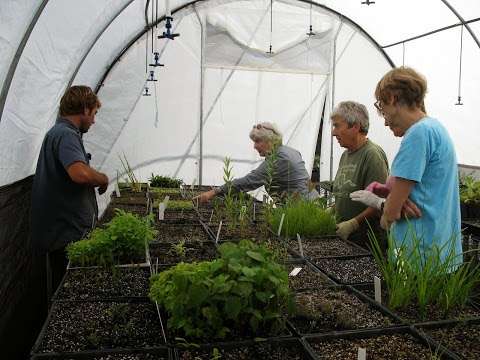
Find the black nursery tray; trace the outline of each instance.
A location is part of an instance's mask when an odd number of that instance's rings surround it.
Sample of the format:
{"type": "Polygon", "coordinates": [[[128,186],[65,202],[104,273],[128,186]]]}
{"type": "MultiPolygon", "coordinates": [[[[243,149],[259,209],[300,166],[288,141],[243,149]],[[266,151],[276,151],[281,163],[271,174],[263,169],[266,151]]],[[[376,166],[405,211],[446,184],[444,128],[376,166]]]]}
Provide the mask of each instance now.
{"type": "Polygon", "coordinates": [[[177,243],[183,240],[188,241],[209,241],[210,237],[203,225],[199,223],[188,225],[190,226],[183,225],[164,223],[159,221],[154,224],[157,231],[158,229],[158,234],[156,240],[157,242],[172,243],[177,243]]]}
{"type": "Polygon", "coordinates": [[[176,360],[209,360],[213,359],[232,360],[258,360],[262,359],[269,360],[314,360],[314,358],[299,339],[290,338],[288,339],[240,343],[226,343],[206,346],[199,349],[175,349],[176,360]]]}
{"type": "Polygon", "coordinates": [[[127,267],[110,269],[96,268],[80,268],[68,270],[53,297],[51,301],[74,301],[97,300],[118,300],[132,298],[148,298],[149,286],[150,268],[146,266],[137,267],[127,267]]]}
{"type": "Polygon", "coordinates": [[[331,279],[340,284],[349,285],[353,284],[370,283],[374,282],[374,276],[381,278],[381,273],[373,257],[369,256],[359,256],[355,257],[344,257],[317,259],[313,259],[312,262],[323,272],[328,275],[331,279]]]}
{"type": "Polygon", "coordinates": [[[36,354],[32,356],[32,359],[52,359],[75,360],[169,360],[174,359],[173,351],[169,348],[165,346],[160,347],[154,347],[146,349],[119,349],[100,351],[84,351],[76,353],[66,354],[36,354]]]}
{"type": "Polygon", "coordinates": [[[480,318],[476,319],[461,321],[451,321],[433,322],[415,325],[421,334],[435,342],[449,349],[455,359],[468,359],[475,360],[480,359],[480,318]]]}
{"type": "Polygon", "coordinates": [[[289,263],[285,265],[286,269],[289,274],[289,285],[292,290],[296,291],[304,289],[308,289],[317,288],[323,286],[330,286],[335,285],[332,280],[322,273],[316,268],[306,261],[302,261],[300,262],[295,262],[289,263]],[[296,268],[301,268],[297,275],[293,275],[290,273],[296,268]]]}
{"type": "Polygon", "coordinates": [[[366,349],[366,359],[385,360],[408,360],[443,359],[452,359],[446,349],[439,347],[428,339],[424,337],[411,327],[405,326],[393,328],[367,330],[355,332],[348,332],[315,336],[306,336],[305,339],[307,348],[311,348],[317,359],[330,360],[357,360],[359,348],[366,349]]]}
{"type": "Polygon", "coordinates": [[[149,247],[151,261],[153,265],[159,264],[164,265],[168,264],[173,265],[182,262],[188,263],[196,261],[207,261],[215,259],[218,255],[215,244],[210,241],[196,241],[192,242],[185,242],[184,246],[185,250],[185,255],[181,256],[173,251],[173,244],[169,243],[151,243],[149,247]]]}
{"type": "MultiPolygon", "coordinates": [[[[350,256],[368,255],[370,253],[361,247],[351,242],[343,240],[337,236],[323,236],[319,237],[306,237],[301,239],[303,249],[304,257],[310,259],[332,258],[350,256]]],[[[289,251],[300,257],[300,252],[298,240],[288,240],[289,251]]]]}
{"type": "Polygon", "coordinates": [[[158,347],[165,344],[162,336],[163,332],[156,306],[149,302],[141,303],[100,301],[98,302],[57,302],[53,304],[51,310],[32,350],[32,354],[55,355],[61,355],[66,356],[72,353],[87,351],[103,351],[117,349],[132,349],[158,347]]]}
{"type": "Polygon", "coordinates": [[[387,310],[369,299],[355,292],[350,287],[340,286],[335,287],[327,287],[300,291],[295,294],[295,300],[297,313],[289,318],[289,322],[293,327],[296,333],[300,336],[307,334],[326,333],[341,331],[371,328],[381,328],[393,326],[400,324],[400,320],[387,310]]]}

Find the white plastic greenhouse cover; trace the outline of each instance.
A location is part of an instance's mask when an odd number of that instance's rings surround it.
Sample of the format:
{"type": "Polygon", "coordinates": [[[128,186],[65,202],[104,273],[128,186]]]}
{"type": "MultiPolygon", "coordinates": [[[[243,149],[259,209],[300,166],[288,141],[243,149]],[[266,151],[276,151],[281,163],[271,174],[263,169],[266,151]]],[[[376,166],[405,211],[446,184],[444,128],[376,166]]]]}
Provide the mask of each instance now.
{"type": "MultiPolygon", "coordinates": [[[[103,105],[95,125],[85,137],[86,149],[93,154],[93,166],[106,173],[113,180],[121,168],[118,157],[125,154],[137,174],[144,180],[152,173],[181,177],[188,183],[219,184],[222,180],[222,160],[226,156],[232,157],[235,176],[241,176],[258,164],[259,159],[248,137],[252,124],[263,121],[275,121],[284,133],[284,142],[301,151],[308,169],[312,168],[319,127],[322,126],[321,179],[328,179],[335,172],[342,149],[331,139],[329,117],[333,105],[344,100],[354,100],[365,104],[369,110],[371,124],[369,137],[384,148],[391,162],[399,145],[373,109],[375,84],[394,65],[412,66],[427,77],[429,88],[426,100],[427,112],[447,126],[455,144],[459,163],[480,166],[478,138],[480,121],[476,105],[480,100],[480,0],[377,0],[371,5],[362,4],[363,0],[331,0],[314,2],[289,0],[197,1],[171,0],[174,30],[181,35],[174,40],[154,39],[154,49],[159,51],[165,67],[153,68],[157,82],[146,82],[146,61],[152,63],[151,31],[145,33],[145,0],[21,0],[1,0],[0,5],[0,186],[12,183],[34,173],[38,154],[44,134],[55,122],[60,97],[69,84],[85,84],[97,89],[103,105]],[[146,84],[153,96],[141,96],[146,84]],[[307,35],[311,23],[314,36],[307,35]],[[459,95],[462,105],[456,105],[459,95]]],[[[165,1],[158,0],[158,20],[165,15],[165,1]]],[[[151,0],[147,10],[149,25],[153,24],[152,9],[157,1],[151,0]]],[[[152,28],[155,36],[164,30],[164,20],[152,28]]]]}

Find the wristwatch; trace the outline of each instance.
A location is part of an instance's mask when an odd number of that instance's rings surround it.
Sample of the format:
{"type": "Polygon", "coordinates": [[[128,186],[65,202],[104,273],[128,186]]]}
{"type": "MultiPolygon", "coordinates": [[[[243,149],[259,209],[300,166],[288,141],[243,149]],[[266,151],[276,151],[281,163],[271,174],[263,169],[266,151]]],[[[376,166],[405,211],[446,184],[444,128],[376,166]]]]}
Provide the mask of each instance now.
{"type": "Polygon", "coordinates": [[[381,203],[380,208],[380,212],[383,213],[384,207],[386,200],[384,199],[381,203]]]}

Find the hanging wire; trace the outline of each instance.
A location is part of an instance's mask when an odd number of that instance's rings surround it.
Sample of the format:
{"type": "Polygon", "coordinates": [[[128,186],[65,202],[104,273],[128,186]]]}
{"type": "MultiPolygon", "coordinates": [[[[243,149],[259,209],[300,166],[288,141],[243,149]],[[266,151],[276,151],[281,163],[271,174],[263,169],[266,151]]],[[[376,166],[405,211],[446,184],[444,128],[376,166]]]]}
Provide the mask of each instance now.
{"type": "Polygon", "coordinates": [[[463,105],[461,95],[461,86],[462,66],[462,62],[463,42],[463,31],[464,25],[462,24],[461,26],[460,43],[459,66],[459,71],[458,88],[458,92],[457,103],[454,105],[463,105]]]}
{"type": "Polygon", "coordinates": [[[405,42],[403,42],[402,45],[402,66],[405,66],[405,42]]]}
{"type": "Polygon", "coordinates": [[[316,34],[313,32],[312,23],[312,5],[310,2],[310,7],[309,16],[310,20],[309,31],[307,34],[308,36],[312,36],[316,34]]]}
{"type": "Polygon", "coordinates": [[[270,42],[268,54],[273,54],[272,47],[272,43],[273,25],[273,0],[270,0],[270,42]]]}
{"type": "MultiPolygon", "coordinates": [[[[152,45],[151,46],[151,51],[153,55],[154,49],[154,32],[152,27],[151,37],[151,41],[152,45]]],[[[153,2],[152,3],[152,10],[151,17],[152,23],[153,25],[154,17],[154,10],[155,8],[153,2]]]]}
{"type": "Polygon", "coordinates": [[[148,71],[148,29],[146,32],[146,45],[145,62],[145,72],[147,75],[148,71]]]}

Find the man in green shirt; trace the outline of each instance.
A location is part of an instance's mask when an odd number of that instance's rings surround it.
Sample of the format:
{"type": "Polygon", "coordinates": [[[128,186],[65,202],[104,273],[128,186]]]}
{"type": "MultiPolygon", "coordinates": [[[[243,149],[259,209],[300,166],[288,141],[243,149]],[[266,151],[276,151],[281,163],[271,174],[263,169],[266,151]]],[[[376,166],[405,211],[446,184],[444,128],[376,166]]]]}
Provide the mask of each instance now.
{"type": "Polygon", "coordinates": [[[342,154],[336,176],[333,185],[333,194],[335,198],[335,213],[339,222],[337,226],[337,235],[344,239],[349,239],[362,245],[368,245],[367,233],[369,228],[368,223],[375,231],[378,226],[378,212],[374,209],[350,199],[350,193],[357,190],[362,190],[374,181],[385,184],[388,173],[388,161],[382,148],[371,141],[367,137],[369,126],[369,118],[367,109],[364,105],[351,101],[346,101],[338,104],[331,115],[332,125],[332,135],[335,136],[340,146],[346,149],[342,154]]]}

